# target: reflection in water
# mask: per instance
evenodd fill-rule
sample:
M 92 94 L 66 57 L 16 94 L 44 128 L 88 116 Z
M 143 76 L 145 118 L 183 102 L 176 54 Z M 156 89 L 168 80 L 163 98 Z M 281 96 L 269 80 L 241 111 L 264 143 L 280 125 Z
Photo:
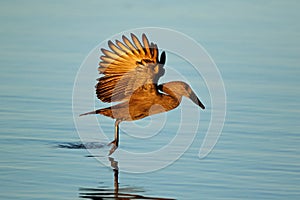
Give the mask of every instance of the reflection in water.
M 118 162 L 114 160 L 115 159 L 109 157 L 109 160 L 111 164 L 111 166 L 113 170 L 114 183 L 114 187 L 112 188 L 103 187 L 97 188 L 80 188 L 80 194 L 79 194 L 81 198 L 97 200 L 108 199 L 126 200 L 135 199 L 153 199 L 159 200 L 157 199 L 165 200 L 169 200 L 170 198 L 149 197 L 138 194 L 144 192 L 146 192 L 140 188 L 132 187 L 125 187 L 119 188 L 119 179 L 118 181 L 119 173 Z
M 97 200 L 108 199 L 124 200 L 137 199 L 169 200 L 172 198 L 166 198 L 152 197 L 140 195 L 141 193 L 145 192 L 142 188 L 136 187 L 125 187 L 119 188 L 119 169 L 118 162 L 113 159 L 114 158 L 108 157 L 109 161 L 111 165 L 113 172 L 114 184 L 113 188 L 110 188 L 106 186 L 104 186 L 96 188 L 79 188 L 80 192 L 79 194 L 80 198 Z M 80 142 L 69 142 L 67 143 L 61 143 L 57 145 L 58 148 L 75 149 L 99 149 L 104 148 L 107 146 L 105 143 L 93 142 L 88 142 L 84 143 Z M 95 157 L 93 156 L 87 156 L 90 157 Z

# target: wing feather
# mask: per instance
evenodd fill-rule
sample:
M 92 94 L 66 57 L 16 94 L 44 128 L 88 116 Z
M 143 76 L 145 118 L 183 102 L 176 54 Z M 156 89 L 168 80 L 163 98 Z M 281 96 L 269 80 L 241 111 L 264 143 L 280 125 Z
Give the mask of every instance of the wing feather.
M 121 49 L 128 55 L 134 55 L 130 49 L 128 47 L 118 40 L 116 40 L 116 45 Z
M 142 42 L 133 34 L 131 34 L 131 42 L 124 34 L 122 37 L 123 42 L 116 40 L 115 43 L 108 41 L 109 50 L 102 48 L 101 50 L 103 54 L 100 58 L 101 59 L 98 70 L 103 76 L 99 78 L 96 87 L 96 94 L 99 99 L 104 102 L 109 102 L 122 101 L 128 99 L 133 92 L 139 87 L 143 86 L 145 84 L 156 84 L 157 81 L 164 73 L 163 65 L 158 62 L 158 50 L 157 45 L 153 43 L 149 43 L 149 41 L 145 34 L 142 34 Z
M 124 42 L 129 48 L 134 55 L 137 56 L 138 59 L 139 53 L 138 51 L 127 37 L 123 35 L 122 39 L 123 39 Z
M 113 58 L 111 59 L 116 59 L 117 60 L 121 58 L 116 54 L 108 50 L 102 48 L 101 50 L 105 56 L 106 55 L 108 57 Z
M 145 56 L 145 53 L 143 47 L 138 39 L 135 35 L 131 33 L 131 35 L 133 42 L 136 47 L 137 51 L 138 50 L 141 57 Z
M 117 63 L 121 63 L 119 61 L 107 56 L 101 56 L 100 59 L 107 63 L 112 63 L 116 64 Z
M 153 43 L 151 43 L 151 45 L 150 49 L 152 52 L 152 57 L 158 59 L 158 55 L 156 54 L 158 54 L 157 45 Z
M 152 57 L 151 52 L 150 45 L 149 47 L 149 42 L 145 34 L 142 35 L 142 39 L 144 46 L 144 50 L 145 50 L 147 55 Z
M 114 44 L 110 41 L 108 41 L 108 45 L 110 48 L 111 49 L 117 54 L 118 54 L 118 56 L 122 57 L 126 55 L 126 51 L 125 53 L 122 49 L 119 48 Z

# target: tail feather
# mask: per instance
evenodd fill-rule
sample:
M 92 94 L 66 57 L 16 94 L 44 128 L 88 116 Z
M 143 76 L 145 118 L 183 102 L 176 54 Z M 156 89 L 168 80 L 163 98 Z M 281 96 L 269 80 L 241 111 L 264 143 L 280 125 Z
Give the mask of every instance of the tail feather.
M 100 113 L 100 109 L 98 110 L 97 110 L 85 113 L 78 115 L 81 116 L 93 114 L 99 114 Z
M 109 117 L 114 118 L 113 115 L 112 110 L 109 108 L 102 108 L 104 109 L 100 109 L 93 111 L 81 114 L 78 116 L 81 116 L 93 114 L 99 114 L 104 115 Z

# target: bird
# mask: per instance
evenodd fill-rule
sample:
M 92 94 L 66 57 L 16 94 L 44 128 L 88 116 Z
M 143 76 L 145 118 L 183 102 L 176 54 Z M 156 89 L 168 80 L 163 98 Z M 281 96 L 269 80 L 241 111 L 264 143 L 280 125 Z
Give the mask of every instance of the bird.
M 149 41 L 145 33 L 142 34 L 141 41 L 135 34 L 131 33 L 131 40 L 123 34 L 121 40 L 115 40 L 115 43 L 110 40 L 108 42 L 109 49 L 101 48 L 102 55 L 100 56 L 100 60 L 98 70 L 101 75 L 97 80 L 96 89 L 96 94 L 98 99 L 105 103 L 110 103 L 117 102 L 117 104 L 104 108 L 81 114 L 80 116 L 94 114 L 98 114 L 115 119 L 114 140 L 108 144 L 111 148 L 109 152 L 109 156 L 119 147 L 119 126 L 122 121 L 131 121 L 138 120 L 153 115 L 169 111 L 178 107 L 181 102 L 183 96 L 188 98 L 204 111 L 205 107 L 188 84 L 181 81 L 174 81 L 158 84 L 158 79 L 165 74 L 166 54 L 164 50 L 160 55 L 157 44 Z

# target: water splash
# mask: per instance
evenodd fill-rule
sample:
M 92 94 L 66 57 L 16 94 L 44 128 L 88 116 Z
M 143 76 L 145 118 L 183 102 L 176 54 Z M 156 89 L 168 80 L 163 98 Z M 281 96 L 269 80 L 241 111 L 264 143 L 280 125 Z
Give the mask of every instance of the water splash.
M 84 143 L 80 142 L 69 142 L 65 143 L 61 143 L 57 145 L 58 148 L 75 149 L 99 149 L 103 148 L 108 144 L 104 143 L 106 144 L 99 142 L 88 142 Z

